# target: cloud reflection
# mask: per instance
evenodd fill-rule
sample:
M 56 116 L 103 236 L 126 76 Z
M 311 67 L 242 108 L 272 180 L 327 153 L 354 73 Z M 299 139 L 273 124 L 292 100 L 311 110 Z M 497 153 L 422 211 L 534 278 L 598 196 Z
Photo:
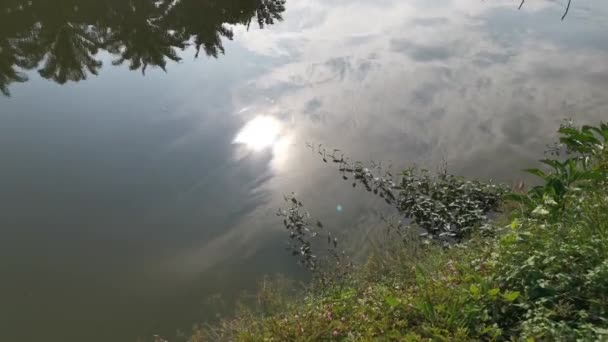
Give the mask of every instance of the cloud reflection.
M 579 5 L 564 24 L 559 21 L 563 8 L 551 0 L 531 3 L 519 12 L 511 1 L 477 2 L 450 0 L 437 2 L 384 0 L 375 2 L 307 0 L 289 5 L 284 23 L 264 32 L 254 30 L 240 32 L 239 45 L 261 57 L 282 57 L 261 75 L 236 87 L 231 95 L 236 107 L 256 108 L 255 112 L 272 114 L 282 126 L 277 134 L 271 120 L 252 119 L 243 128 L 239 142 L 253 152 L 267 149 L 272 152 L 274 175 L 257 190 L 270 194 L 267 204 L 257 209 L 219 240 L 209 242 L 203 249 L 206 256 L 222 249 L 214 247 L 232 244 L 254 253 L 280 224 L 272 214 L 281 205 L 283 193 L 297 192 L 309 211 L 329 226 L 357 229 L 370 225 L 368 221 L 336 214 L 337 204 L 363 216 L 383 207 L 340 182 L 334 171 L 322 163 L 316 154 L 304 148 L 304 140 L 342 149 L 353 158 L 366 161 L 370 159 L 422 164 L 431 168 L 445 159 L 454 173 L 477 177 L 507 180 L 522 176 L 513 171 L 536 160 L 553 138 L 552 134 L 562 118 L 573 115 L 581 121 L 592 122 L 605 117 L 608 104 L 604 91 L 608 85 L 607 52 L 599 47 L 608 46 L 602 25 L 591 26 L 580 14 L 584 5 Z M 573 43 L 572 37 L 592 36 L 595 40 Z M 287 136 L 298 137 L 295 147 L 284 142 Z M 285 118 L 289 118 L 289 135 L 286 135 Z M 608 6 L 599 5 L 604 13 Z M 275 172 L 280 160 L 280 172 Z

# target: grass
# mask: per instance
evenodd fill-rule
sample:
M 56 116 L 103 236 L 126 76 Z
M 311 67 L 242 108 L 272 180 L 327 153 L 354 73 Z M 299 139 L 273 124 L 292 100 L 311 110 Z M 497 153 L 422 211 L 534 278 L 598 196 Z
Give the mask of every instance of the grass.
M 263 283 L 256 305 L 241 308 L 236 316 L 213 325 L 197 326 L 185 340 L 191 342 L 214 341 L 502 341 L 543 341 L 608 340 L 608 148 L 608 126 L 603 124 L 597 127 L 585 126 L 579 129 L 570 125 L 560 128 L 562 148 L 568 159 L 543 162 L 552 167 L 552 171 L 528 170 L 543 179 L 544 184 L 525 194 L 512 194 L 503 206 L 511 209 L 489 223 L 470 231 L 464 240 L 447 247 L 439 241 L 421 239 L 409 229 L 403 234 L 395 233 L 377 246 L 365 264 L 339 271 L 341 276 L 327 282 L 327 276 L 299 296 L 292 295 L 293 284 L 283 280 Z

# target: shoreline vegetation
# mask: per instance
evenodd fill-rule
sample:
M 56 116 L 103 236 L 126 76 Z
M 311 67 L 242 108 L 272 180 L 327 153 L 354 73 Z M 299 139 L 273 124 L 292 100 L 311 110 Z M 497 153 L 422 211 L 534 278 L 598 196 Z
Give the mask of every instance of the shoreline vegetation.
M 327 227 L 304 211 L 304 204 L 294 197 L 286 197 L 287 207 L 278 212 L 290 237 L 292 253 L 312 274 L 314 281 L 304 290 L 298 292 L 296 284 L 282 277 L 272 280 L 265 278 L 253 304 L 239 306 L 233 318 L 198 326 L 178 340 L 191 342 L 220 341 L 547 341 L 608 340 L 608 146 L 608 124 L 578 127 L 566 121 L 559 129 L 560 140 L 548 152 L 551 158 L 541 160 L 542 168 L 524 170 L 538 177 L 541 183 L 525 192 L 520 184 L 516 189 L 451 176 L 445 170 L 434 175 L 424 170 L 410 169 L 394 175 L 377 166 L 368 169 L 358 162 L 349 162 L 338 149 L 330 152 L 319 146 L 310 146 L 328 163 L 337 164 L 341 176 L 353 186 L 360 186 L 395 207 L 399 222 L 386 221 L 386 233 L 373 246 L 366 260 L 359 262 L 351 260 Z M 157 335 L 154 342 L 166 341 Z

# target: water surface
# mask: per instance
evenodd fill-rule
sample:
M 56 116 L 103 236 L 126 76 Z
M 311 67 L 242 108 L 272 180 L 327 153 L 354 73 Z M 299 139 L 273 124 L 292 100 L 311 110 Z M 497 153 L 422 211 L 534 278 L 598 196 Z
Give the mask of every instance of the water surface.
M 285 235 L 275 215 L 285 193 L 295 191 L 310 211 L 329 226 L 361 231 L 372 225 L 387 207 L 341 182 L 337 173 L 304 146 L 309 141 L 341 149 L 357 159 L 390 161 L 397 167 L 416 163 L 432 167 L 446 160 L 454 174 L 510 182 L 523 176 L 517 172 L 540 158 L 561 119 L 570 117 L 584 123 L 608 119 L 608 4 L 598 0 L 575 0 L 564 22 L 565 1 L 528 1 L 520 11 L 513 1 L 292 0 L 172 1 L 6 0 L 0 4 L 0 179 L 0 341 L 128 341 L 155 333 L 167 334 L 213 316 L 218 309 L 207 298 L 221 292 L 227 301 L 242 290 L 251 289 L 263 274 L 281 272 L 298 276 L 301 272 L 283 248 Z

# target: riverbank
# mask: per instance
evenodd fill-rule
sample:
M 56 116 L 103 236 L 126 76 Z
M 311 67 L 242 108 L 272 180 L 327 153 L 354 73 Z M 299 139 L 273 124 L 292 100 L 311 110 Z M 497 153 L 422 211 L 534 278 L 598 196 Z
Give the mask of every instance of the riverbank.
M 192 342 L 209 341 L 367 341 L 375 340 L 402 341 L 526 340 L 531 341 L 564 340 L 600 340 L 608 338 L 608 171 L 608 124 L 596 127 L 563 125 L 559 131 L 561 157 L 543 160 L 547 170 L 531 169 L 527 171 L 541 178 L 542 184 L 527 191 L 501 193 L 500 214 L 461 235 L 449 247 L 431 233 L 430 238 L 411 233 L 412 229 L 392 231 L 375 249 L 365 264 L 357 266 L 338 261 L 332 267 L 314 270 L 318 281 L 299 297 L 292 294 L 293 286 L 287 282 L 264 282 L 253 307 L 241 308 L 235 318 L 196 328 L 187 340 Z

